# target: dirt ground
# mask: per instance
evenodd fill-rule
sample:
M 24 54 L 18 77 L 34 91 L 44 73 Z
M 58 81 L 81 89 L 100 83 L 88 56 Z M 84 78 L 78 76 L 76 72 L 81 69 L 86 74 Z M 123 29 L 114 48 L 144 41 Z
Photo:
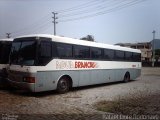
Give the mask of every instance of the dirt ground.
M 47 119 L 58 119 L 56 120 L 63 119 L 78 119 L 100 119 L 104 119 L 104 114 L 107 114 L 104 112 L 98 111 L 94 108 L 93 104 L 94 104 L 99 101 L 106 100 L 112 100 L 118 97 L 123 96 L 130 93 L 135 93 L 141 91 L 151 94 L 154 93 L 159 93 L 160 91 L 160 68 L 143 68 L 141 77 L 140 77 L 133 81 L 127 83 L 123 83 L 119 82 L 93 86 L 87 87 L 76 88 L 69 92 L 65 94 L 58 94 L 54 91 L 46 92 L 35 94 L 31 93 L 27 93 L 23 91 L 17 90 L 5 90 L 1 89 L 0 92 L 0 119 L 9 118 L 13 118 L 14 120 L 27 119 L 25 120 L 35 119 L 35 118 L 40 120 Z

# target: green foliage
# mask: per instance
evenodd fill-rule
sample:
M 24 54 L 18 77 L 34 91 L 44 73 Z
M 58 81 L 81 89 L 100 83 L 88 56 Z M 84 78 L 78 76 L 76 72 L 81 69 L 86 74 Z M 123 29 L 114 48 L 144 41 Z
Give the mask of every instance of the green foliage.
M 160 49 L 156 49 L 155 51 L 155 55 L 159 55 L 160 57 Z
M 85 37 L 80 38 L 81 40 L 94 41 L 94 37 L 92 35 L 88 35 Z
M 160 57 L 160 49 L 156 49 L 155 52 L 155 58 L 157 62 Z

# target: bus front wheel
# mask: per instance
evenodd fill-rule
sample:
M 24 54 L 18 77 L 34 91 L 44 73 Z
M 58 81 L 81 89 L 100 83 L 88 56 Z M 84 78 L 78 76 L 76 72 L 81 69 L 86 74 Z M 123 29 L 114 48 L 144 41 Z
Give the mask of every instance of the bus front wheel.
M 61 94 L 65 93 L 69 91 L 69 79 L 68 81 L 67 77 L 63 77 L 59 79 L 61 80 L 58 81 L 57 89 L 58 93 L 62 93 Z
M 126 83 L 130 81 L 130 76 L 129 72 L 127 72 L 124 77 L 124 78 L 123 82 Z

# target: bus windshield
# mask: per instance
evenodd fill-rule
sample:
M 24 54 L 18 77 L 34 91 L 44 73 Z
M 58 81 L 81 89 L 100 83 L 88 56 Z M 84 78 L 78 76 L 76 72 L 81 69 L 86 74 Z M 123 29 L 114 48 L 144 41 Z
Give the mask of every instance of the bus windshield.
M 32 66 L 35 65 L 36 53 L 36 41 L 34 36 L 34 38 L 30 37 L 32 38 L 23 38 L 15 39 L 12 44 L 11 57 L 10 62 L 11 64 L 22 65 Z

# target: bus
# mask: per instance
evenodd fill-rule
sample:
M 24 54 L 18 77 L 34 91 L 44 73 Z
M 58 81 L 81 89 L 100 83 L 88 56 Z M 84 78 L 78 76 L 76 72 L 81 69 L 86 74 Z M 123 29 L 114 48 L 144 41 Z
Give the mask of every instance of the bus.
M 85 86 L 106 83 L 120 81 L 128 82 L 131 78 L 133 80 L 140 76 L 141 72 L 141 52 L 140 50 L 123 47 L 112 45 L 105 44 L 94 42 L 63 37 L 45 34 L 36 34 L 34 35 L 28 35 L 15 38 L 12 44 L 12 49 L 10 57 L 10 66 L 8 72 L 8 78 L 11 85 L 19 88 L 25 90 L 32 92 L 40 92 L 45 91 L 56 90 L 60 93 L 66 93 L 70 88 L 75 87 Z
M 7 78 L 6 80 L 7 76 L 7 70 L 6 70 L 8 66 L 9 60 L 9 56 L 10 52 L 13 39 L 9 38 L 11 39 L 7 38 L 9 39 L 0 39 L 0 87 L 5 87 L 7 82 Z

